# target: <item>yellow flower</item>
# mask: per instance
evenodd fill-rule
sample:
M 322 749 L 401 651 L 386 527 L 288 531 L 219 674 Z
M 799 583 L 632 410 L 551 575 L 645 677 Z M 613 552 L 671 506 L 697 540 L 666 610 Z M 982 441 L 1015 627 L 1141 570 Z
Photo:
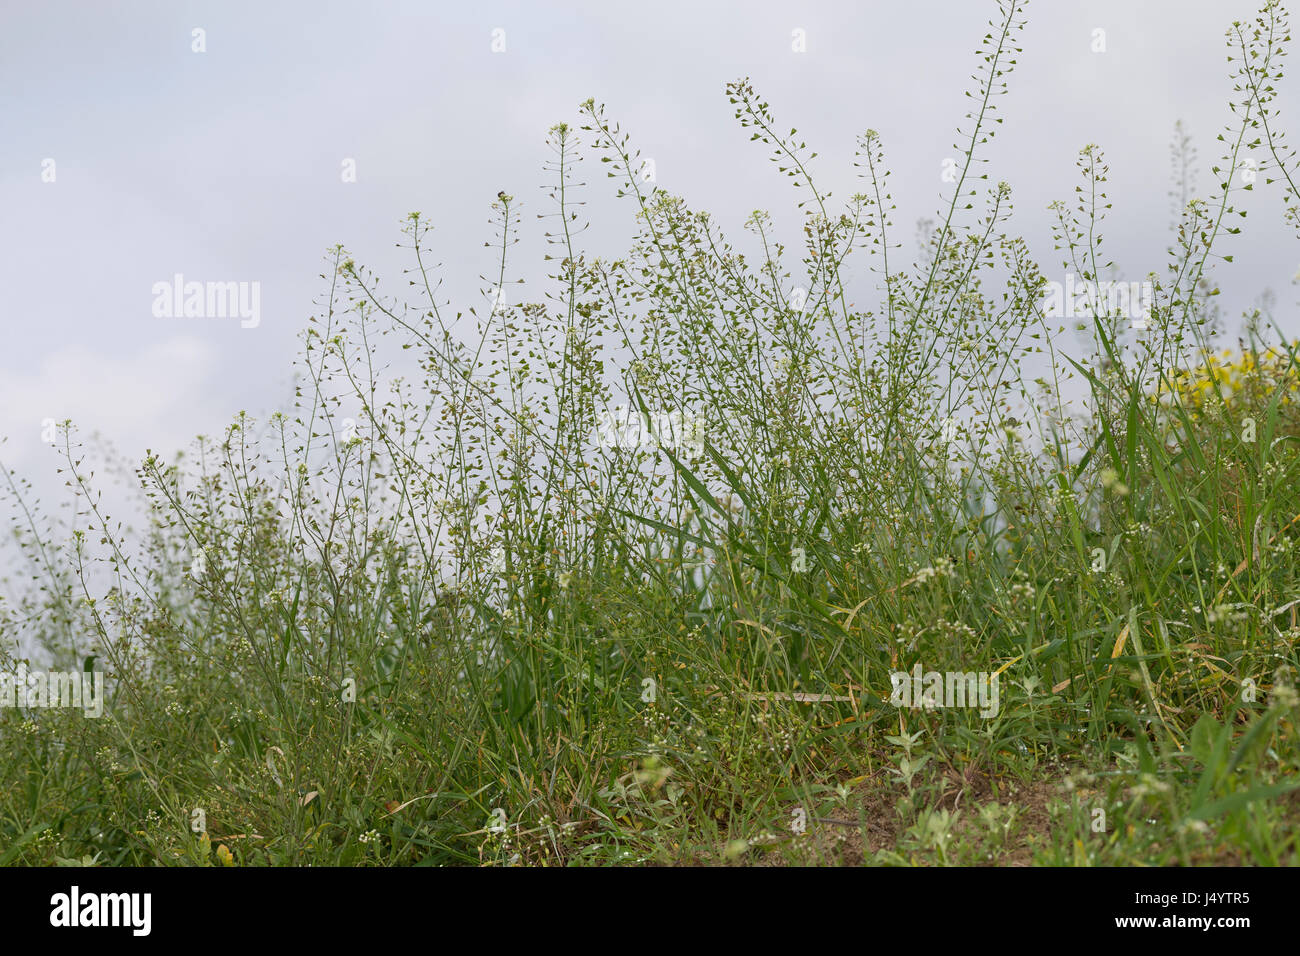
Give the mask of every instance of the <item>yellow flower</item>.
M 1300 391 L 1300 370 L 1293 366 L 1286 350 L 1274 348 L 1259 352 L 1244 352 L 1237 356 L 1230 348 L 1218 353 L 1206 353 L 1202 366 L 1192 369 L 1170 369 L 1168 384 L 1163 384 L 1157 393 L 1159 397 L 1174 404 L 1180 404 L 1193 413 L 1208 411 L 1207 407 L 1219 404 L 1213 400 L 1216 396 L 1229 406 L 1281 390 L 1284 394 L 1283 404 L 1291 404 L 1290 393 Z

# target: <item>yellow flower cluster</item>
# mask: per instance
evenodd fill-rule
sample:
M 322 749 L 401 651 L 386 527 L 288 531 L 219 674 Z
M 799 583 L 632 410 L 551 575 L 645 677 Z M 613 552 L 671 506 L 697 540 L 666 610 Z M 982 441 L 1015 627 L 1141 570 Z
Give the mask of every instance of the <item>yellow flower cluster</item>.
M 1208 353 L 1204 364 L 1194 369 L 1170 369 L 1168 383 L 1162 383 L 1158 400 L 1172 404 L 1180 404 L 1190 411 L 1201 411 L 1216 403 L 1212 396 L 1216 392 L 1226 406 L 1230 407 L 1262 400 L 1269 401 L 1279 388 L 1285 393 L 1279 404 L 1286 405 L 1298 404 L 1291 394 L 1300 392 L 1300 367 L 1293 364 L 1286 350 L 1277 347 L 1262 351 L 1235 351 L 1229 348 L 1217 353 Z M 1292 343 L 1293 350 L 1300 344 L 1298 340 Z

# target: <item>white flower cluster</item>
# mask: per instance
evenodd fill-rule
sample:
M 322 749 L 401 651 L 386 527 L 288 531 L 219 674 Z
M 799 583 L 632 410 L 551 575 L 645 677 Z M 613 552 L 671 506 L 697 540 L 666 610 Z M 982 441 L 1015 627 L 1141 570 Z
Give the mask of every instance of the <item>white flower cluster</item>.
M 951 577 L 954 573 L 952 560 L 948 558 L 938 558 L 933 567 L 925 567 L 918 570 L 913 576 L 912 580 L 917 583 L 923 583 L 933 578 L 943 576 Z

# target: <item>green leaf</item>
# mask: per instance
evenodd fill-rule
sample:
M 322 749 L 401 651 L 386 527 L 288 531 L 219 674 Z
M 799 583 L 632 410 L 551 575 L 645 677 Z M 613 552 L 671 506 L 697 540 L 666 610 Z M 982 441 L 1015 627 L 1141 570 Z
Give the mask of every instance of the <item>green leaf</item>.
M 1238 810 L 1251 803 L 1285 794 L 1300 788 L 1300 782 L 1288 783 L 1257 787 L 1216 800 L 1197 809 L 1188 815 L 1188 819 L 1197 820 L 1208 820 Z
M 49 824 L 43 822 L 32 826 L 15 841 L 0 857 L 0 866 L 6 866 L 17 858 L 19 850 L 35 836 L 47 828 Z

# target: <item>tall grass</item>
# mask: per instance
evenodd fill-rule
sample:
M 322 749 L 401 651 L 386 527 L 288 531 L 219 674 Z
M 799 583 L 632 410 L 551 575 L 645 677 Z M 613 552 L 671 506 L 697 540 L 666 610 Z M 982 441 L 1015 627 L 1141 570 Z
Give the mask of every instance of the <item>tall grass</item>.
M 518 203 L 501 193 L 486 308 L 457 312 L 441 298 L 420 213 L 402 226 L 410 265 L 399 297 L 342 247 L 331 251 L 323 309 L 304 332 L 293 409 L 260 425 L 243 416 L 182 459 L 150 454 L 136 470 L 148 530 L 131 536 L 104 511 L 74 432 L 64 429 L 65 472 L 80 504 L 69 536 L 44 519 L 15 475 L 1 471 L 31 583 L 0 605 L 0 628 L 53 668 L 105 670 L 111 697 L 102 720 L 62 711 L 0 711 L 0 858 L 7 862 L 373 864 L 739 861 L 769 852 L 788 860 L 1124 862 L 1296 862 L 1295 746 L 1298 528 L 1296 346 L 1256 323 L 1237 379 L 1213 386 L 1214 266 L 1224 234 L 1239 231 L 1242 159 L 1259 157 L 1262 184 L 1282 180 L 1286 214 L 1296 222 L 1295 160 L 1281 143 L 1274 105 L 1287 29 L 1280 3 L 1229 29 L 1234 115 L 1210 197 L 1188 200 L 1143 322 L 1104 303 L 1085 325 L 1090 358 L 1062 352 L 1066 321 L 1043 307 L 1046 282 L 1115 278 L 1102 250 L 1107 167 L 1098 146 L 1082 148 L 1075 200 L 1053 205 L 1061 271 L 1045 272 L 1012 229 L 1012 192 L 981 165 L 1016 58 L 1026 3 L 1005 0 L 980 47 L 955 184 L 913 262 L 901 251 L 882 136 L 868 129 L 858 140 L 859 192 L 840 204 L 813 184 L 811 151 L 744 79 L 726 87 L 738 123 L 797 188 L 804 244 L 794 264 L 768 213 L 754 212 L 735 246 L 710 216 L 644 181 L 631 139 L 591 100 L 577 124 L 551 128 L 550 284 L 530 302 L 511 290 Z M 891 673 L 924 670 L 998 673 L 1003 684 L 998 712 L 892 707 Z M 594 258 L 582 249 L 581 165 L 597 159 L 636 218 L 637 238 L 621 259 Z

